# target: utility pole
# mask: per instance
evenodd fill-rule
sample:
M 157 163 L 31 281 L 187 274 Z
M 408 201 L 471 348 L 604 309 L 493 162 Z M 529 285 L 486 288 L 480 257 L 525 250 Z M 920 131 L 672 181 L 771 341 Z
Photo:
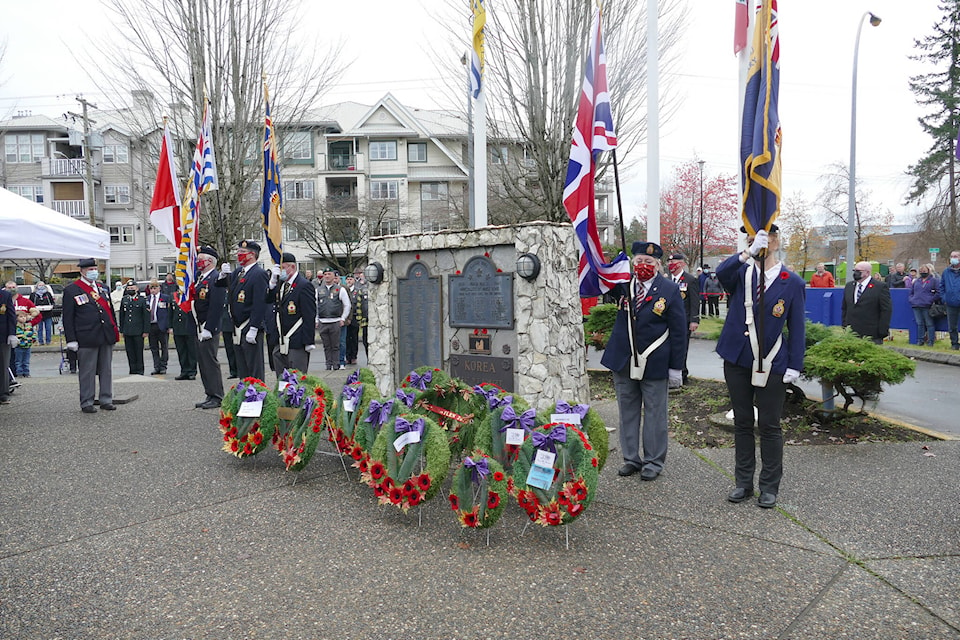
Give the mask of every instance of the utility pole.
M 75 98 L 82 106 L 83 111 L 82 116 L 84 128 L 84 149 L 85 171 L 85 180 L 87 188 L 87 200 L 89 219 L 90 226 L 96 226 L 95 211 L 95 198 L 92 168 L 91 123 L 96 123 L 88 119 L 88 107 L 96 109 L 96 105 L 90 103 L 80 95 Z M 76 117 L 76 113 L 71 115 Z

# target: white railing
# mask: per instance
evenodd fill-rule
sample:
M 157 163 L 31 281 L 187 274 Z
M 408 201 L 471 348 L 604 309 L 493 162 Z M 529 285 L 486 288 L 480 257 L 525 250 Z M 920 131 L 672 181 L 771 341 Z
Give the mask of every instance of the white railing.
M 42 167 L 43 175 L 53 177 L 75 177 L 82 178 L 85 176 L 86 166 L 85 160 L 81 158 L 68 159 L 64 158 L 44 158 Z
M 89 217 L 87 211 L 87 206 L 85 200 L 54 200 L 52 203 L 52 208 L 59 213 L 76 218 L 84 218 Z

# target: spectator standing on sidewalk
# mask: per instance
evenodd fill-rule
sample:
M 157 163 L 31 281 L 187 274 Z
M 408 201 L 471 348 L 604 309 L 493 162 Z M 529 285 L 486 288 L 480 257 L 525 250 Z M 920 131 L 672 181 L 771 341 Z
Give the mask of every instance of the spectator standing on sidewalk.
M 48 345 L 52 343 L 53 323 L 53 309 L 55 301 L 52 292 L 43 281 L 38 281 L 35 291 L 30 295 L 30 299 L 36 306 L 40 314 L 41 319 L 37 326 L 38 334 L 38 345 Z
M 947 311 L 948 326 L 952 350 L 960 350 L 960 341 L 958 341 L 958 318 L 960 318 L 960 251 L 955 250 L 950 253 L 950 266 L 944 270 L 941 279 L 941 295 Z
M 921 345 L 926 344 L 932 347 L 935 343 L 935 323 L 930 314 L 930 308 L 932 304 L 940 299 L 940 282 L 936 276 L 932 263 L 920 266 L 918 277 L 912 281 L 908 300 L 913 310 L 918 331 L 916 344 Z
M 725 292 L 715 272 L 711 272 L 705 280 L 703 293 L 706 297 L 708 310 L 709 317 L 719 317 L 719 303 Z
M 18 339 L 18 345 L 14 348 L 11 367 L 14 375 L 20 377 L 30 377 L 30 370 L 31 350 L 36 341 L 35 325 L 39 323 L 41 318 L 40 313 L 35 304 L 27 297 L 19 294 L 16 283 L 11 281 L 6 283 L 6 287 L 13 297 L 17 318 L 17 327 L 16 332 Z
M 822 263 L 817 263 L 816 267 L 816 271 L 811 277 L 810 286 L 813 288 L 831 288 L 835 287 L 835 281 L 833 275 L 825 269 L 825 265 Z
M 891 289 L 898 288 L 906 288 L 906 281 L 907 275 L 905 271 L 905 267 L 903 263 L 896 263 L 895 270 L 889 273 L 886 279 L 887 286 Z
M 341 286 L 337 272 L 330 268 L 324 270 L 320 285 L 316 287 L 317 295 L 317 325 L 318 333 L 323 345 L 327 370 L 332 370 L 340 368 L 340 329 L 344 327 L 351 311 L 350 299 L 345 289 Z

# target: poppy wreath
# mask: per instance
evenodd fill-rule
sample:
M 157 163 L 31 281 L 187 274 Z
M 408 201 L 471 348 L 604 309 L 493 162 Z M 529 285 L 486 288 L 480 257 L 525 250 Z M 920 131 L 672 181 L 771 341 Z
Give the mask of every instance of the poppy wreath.
M 313 456 L 319 443 L 321 430 L 325 427 L 326 413 L 331 392 L 328 387 L 321 379 L 295 371 L 284 371 L 278 383 L 286 382 L 282 390 L 277 390 L 279 420 L 277 429 L 271 441 L 273 446 L 281 456 L 287 471 L 299 471 L 306 467 Z
M 598 469 L 598 460 L 585 434 L 574 426 L 564 423 L 551 423 L 535 429 L 531 437 L 526 440 L 514 465 L 512 478 L 513 490 L 519 504 L 533 522 L 545 526 L 555 526 L 569 523 L 583 512 L 593 499 L 597 489 Z M 553 465 L 553 479 L 547 489 L 527 485 L 528 475 L 538 450 L 553 451 L 556 455 Z
M 421 367 L 410 372 L 401 384 L 401 389 L 407 392 L 412 390 L 416 392 L 413 411 L 430 417 L 447 433 L 451 451 L 455 455 L 459 456 L 463 451 L 472 449 L 475 429 L 474 419 L 476 408 L 473 388 L 456 378 L 452 378 L 440 369 L 428 367 Z
M 227 391 L 221 404 L 219 426 L 223 439 L 223 450 L 239 458 L 243 458 L 255 455 L 270 443 L 277 427 L 277 398 L 275 394 L 271 394 L 265 384 L 258 379 L 249 377 L 242 380 Z M 257 417 L 237 417 L 243 401 L 263 400 L 261 415 Z
M 334 407 L 331 412 L 333 427 L 329 435 L 330 440 L 335 443 L 341 453 L 348 453 L 355 445 L 355 432 L 372 399 L 377 395 L 374 381 L 361 381 L 361 376 L 359 370 L 349 376 L 340 394 L 336 399 Z
M 507 493 L 507 479 L 502 466 L 493 458 L 479 450 L 474 450 L 470 456 L 465 457 L 453 476 L 449 499 L 451 508 L 456 513 L 461 526 L 471 528 L 487 528 L 496 523 L 500 517 L 506 503 Z
M 550 422 L 550 416 L 556 414 L 579 414 L 581 420 L 579 429 L 585 433 L 598 459 L 598 471 L 603 470 L 609 451 L 609 436 L 605 424 L 600 416 L 586 404 L 571 405 L 561 399 L 548 411 L 539 416 L 541 424 Z
M 536 424 L 537 417 L 535 410 L 530 408 L 522 398 L 501 392 L 494 394 L 491 390 L 484 394 L 490 410 L 477 428 L 475 446 L 497 460 L 508 472 L 512 470 L 520 451 L 520 445 L 506 443 L 507 428 L 521 428 L 525 430 L 524 441 L 529 436 Z
M 404 413 L 388 421 L 379 432 L 368 462 L 368 470 L 361 473 L 361 481 L 372 487 L 380 504 L 392 504 L 405 511 L 436 495 L 448 472 L 451 456 L 445 432 L 429 417 L 412 413 Z M 395 443 L 399 437 L 409 438 L 411 432 L 419 432 L 419 442 L 409 442 L 397 450 Z

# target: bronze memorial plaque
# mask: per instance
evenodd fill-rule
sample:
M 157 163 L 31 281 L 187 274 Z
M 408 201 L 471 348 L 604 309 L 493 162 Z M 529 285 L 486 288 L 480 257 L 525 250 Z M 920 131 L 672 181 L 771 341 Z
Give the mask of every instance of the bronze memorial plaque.
M 409 266 L 406 278 L 398 278 L 397 285 L 398 375 L 401 379 L 409 374 L 411 370 L 421 366 L 442 367 L 441 334 L 441 284 L 439 276 L 430 276 L 427 266 L 418 260 Z
M 514 392 L 515 388 L 514 381 L 514 360 L 510 358 L 495 357 L 469 354 L 457 354 L 450 357 L 450 375 L 460 379 L 466 383 L 472 385 L 489 382 L 497 385 L 506 391 Z
M 514 329 L 513 282 L 513 274 L 498 272 L 493 262 L 485 256 L 476 256 L 468 260 L 461 275 L 449 275 L 449 322 L 451 327 L 461 327 L 499 329 Z

